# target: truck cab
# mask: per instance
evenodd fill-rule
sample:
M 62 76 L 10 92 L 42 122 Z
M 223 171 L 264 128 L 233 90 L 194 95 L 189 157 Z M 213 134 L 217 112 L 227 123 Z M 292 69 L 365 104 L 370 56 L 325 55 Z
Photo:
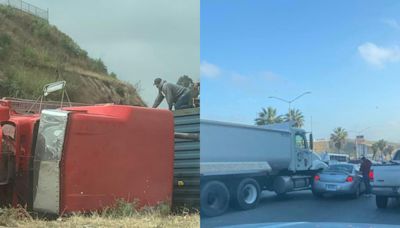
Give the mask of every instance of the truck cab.
M 313 151 L 313 136 L 311 132 L 308 132 L 303 129 L 293 127 L 289 127 L 294 124 L 291 122 L 285 122 L 287 123 L 282 123 L 263 126 L 268 129 L 276 129 L 289 130 L 291 136 L 293 141 L 291 150 L 295 159 L 291 159 L 291 162 L 288 170 L 292 172 L 300 172 L 311 173 L 315 173 L 315 170 L 320 170 L 326 168 L 326 165 L 321 162 L 321 157 Z
M 298 129 L 294 129 L 293 135 L 294 141 L 293 146 L 294 144 L 294 149 L 293 149 L 296 155 L 296 159 L 293 160 L 293 163 L 290 168 L 294 170 L 294 171 L 299 170 L 306 170 L 311 169 L 312 165 L 312 159 L 313 153 L 311 149 L 312 147 L 312 141 L 307 142 L 306 132 L 304 130 Z
M 0 155 L 0 205 L 8 205 L 17 206 L 18 204 L 25 205 L 30 209 L 32 205 L 32 197 L 30 189 L 32 184 L 31 180 L 32 170 L 32 146 L 34 146 L 35 138 L 36 137 L 35 130 L 38 126 L 39 116 L 35 114 L 24 115 L 15 113 L 8 102 L 1 101 L 0 106 L 0 138 L 1 142 Z
M 105 105 L 74 107 L 63 108 L 54 110 L 44 110 L 40 114 L 21 114 L 15 113 L 9 103 L 1 101 L 0 106 L 0 139 L 1 143 L 0 152 L 0 203 L 4 206 L 10 206 L 26 205 L 28 210 L 59 215 L 68 213 L 98 210 L 112 206 L 118 198 L 128 201 L 138 201 L 138 206 L 154 206 L 161 202 L 171 204 L 173 186 L 174 132 L 173 115 L 171 111 L 119 105 Z

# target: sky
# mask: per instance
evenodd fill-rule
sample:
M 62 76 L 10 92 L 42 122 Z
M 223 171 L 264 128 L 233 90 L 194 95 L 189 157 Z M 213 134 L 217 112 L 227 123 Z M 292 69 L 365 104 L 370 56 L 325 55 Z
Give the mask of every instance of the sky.
M 110 72 L 115 72 L 119 79 L 135 84 L 139 82 L 141 88 L 140 95 L 149 106 L 153 104 L 158 92 L 152 83 L 156 77 L 160 77 L 168 81 L 176 83 L 179 77 L 183 75 L 189 75 L 194 81 L 199 81 L 200 41 L 200 14 L 199 10 L 200 6 L 199 0 L 175 0 L 172 5 L 169 0 L 120 0 L 116 1 L 94 0 L 80 1 L 76 0 L 60 1 L 36 0 L 24 0 L 40 8 L 49 9 L 49 20 L 51 24 L 56 26 L 70 37 L 93 58 L 101 58 Z M 167 108 L 165 100 L 161 107 Z
M 315 139 L 328 139 L 334 128 L 343 127 L 348 131 L 350 139 L 361 133 L 368 140 L 384 139 L 393 142 L 400 143 L 400 73 L 400 1 L 359 1 L 355 0 L 323 1 L 312 0 L 306 1 L 291 1 L 287 0 L 273 1 L 253 0 L 249 1 L 213 0 L 202 0 L 200 9 L 201 29 L 200 42 L 201 48 L 200 67 L 202 87 L 202 103 L 201 118 L 248 124 L 254 124 L 254 120 L 263 107 L 271 106 L 277 109 L 278 114 L 285 114 L 289 108 L 287 103 L 269 97 L 274 96 L 289 100 L 307 91 L 311 92 L 292 103 L 292 108 L 300 109 L 305 117 L 305 129 L 313 131 Z

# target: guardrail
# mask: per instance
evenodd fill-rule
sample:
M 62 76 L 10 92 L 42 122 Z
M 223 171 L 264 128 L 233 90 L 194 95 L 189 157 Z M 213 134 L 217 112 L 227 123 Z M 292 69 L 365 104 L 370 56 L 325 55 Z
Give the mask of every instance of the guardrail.
M 40 107 L 43 111 L 43 109 L 56 109 L 61 107 L 61 106 L 65 107 L 70 105 L 70 103 L 63 102 L 65 103 L 61 104 L 58 100 L 58 102 L 52 101 L 46 101 L 42 102 L 41 107 L 39 103 L 34 100 L 22 99 L 13 98 L 9 97 L 4 97 L 3 100 L 6 100 L 11 102 L 11 106 L 16 112 L 21 113 L 26 113 L 29 109 L 31 114 L 32 113 L 39 113 L 40 111 Z M 71 106 L 85 106 L 92 105 L 94 104 L 74 103 L 71 102 Z
M 43 19 L 47 21 L 48 23 L 49 19 L 49 9 L 45 10 L 35 6 L 29 3 L 25 2 L 21 0 L 0 0 L 0 4 L 6 5 L 16 9 L 18 9 L 22 11 L 38 17 Z

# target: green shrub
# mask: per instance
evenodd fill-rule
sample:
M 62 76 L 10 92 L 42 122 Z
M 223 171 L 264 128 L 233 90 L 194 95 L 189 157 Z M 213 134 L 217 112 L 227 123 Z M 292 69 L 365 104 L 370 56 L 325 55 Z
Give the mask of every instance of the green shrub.
M 37 51 L 34 48 L 27 46 L 23 48 L 22 53 L 22 57 L 24 62 L 29 64 L 33 66 L 38 64 L 39 63 L 39 59 Z
M 4 34 L 0 34 L 0 57 L 1 59 L 5 58 L 8 54 L 10 46 L 12 41 L 11 36 L 5 33 Z
M 96 72 L 103 73 L 107 74 L 107 67 L 106 67 L 101 59 L 101 58 L 97 59 L 91 59 L 91 67 L 90 65 L 91 70 L 95 71 Z
M 117 78 L 117 75 L 113 72 L 111 72 L 110 76 L 113 78 Z
M 119 96 L 124 97 L 125 97 L 125 92 L 123 88 L 119 86 L 117 87 L 116 88 L 116 92 Z
M 41 38 L 48 39 L 50 39 L 51 33 L 51 28 L 49 24 L 43 20 L 41 19 L 34 19 L 32 22 L 31 29 L 32 27 L 32 34 Z

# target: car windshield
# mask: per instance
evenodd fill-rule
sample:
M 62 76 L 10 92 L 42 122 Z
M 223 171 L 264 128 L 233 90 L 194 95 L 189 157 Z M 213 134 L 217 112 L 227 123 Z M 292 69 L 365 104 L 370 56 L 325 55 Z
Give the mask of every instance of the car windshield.
M 328 167 L 325 171 L 328 172 L 343 172 L 350 173 L 352 172 L 354 167 L 353 166 L 353 165 L 338 164 L 336 165 L 332 165 Z

